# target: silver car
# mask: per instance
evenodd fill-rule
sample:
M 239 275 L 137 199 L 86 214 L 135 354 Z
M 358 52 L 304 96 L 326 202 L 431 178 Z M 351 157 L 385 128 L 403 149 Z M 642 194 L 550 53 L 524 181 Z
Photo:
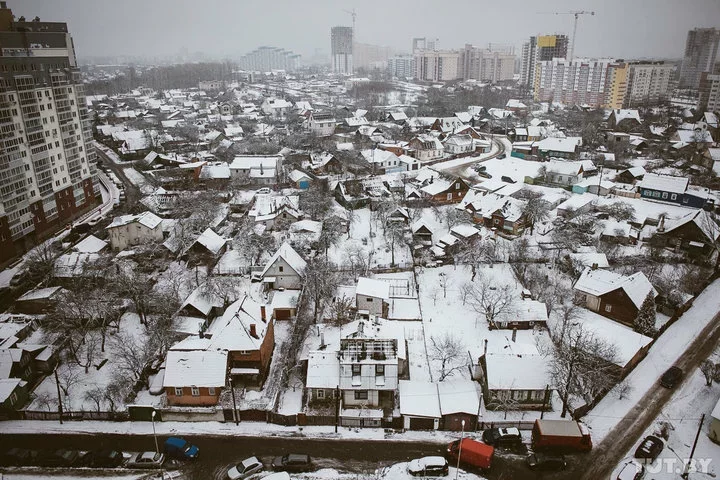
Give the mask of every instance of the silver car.
M 244 460 L 238 464 L 230 468 L 227 473 L 227 478 L 230 480 L 240 480 L 245 479 L 252 475 L 261 471 L 265 468 L 262 463 L 257 457 L 251 457 Z
M 148 451 L 135 454 L 129 459 L 125 466 L 128 468 L 161 468 L 165 460 L 165 455 L 154 451 Z

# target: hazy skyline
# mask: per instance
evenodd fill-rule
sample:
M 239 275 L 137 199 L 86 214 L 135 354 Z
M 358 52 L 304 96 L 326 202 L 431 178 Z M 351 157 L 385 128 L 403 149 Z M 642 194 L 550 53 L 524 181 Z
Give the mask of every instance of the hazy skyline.
M 682 56 L 688 30 L 697 27 L 720 27 L 720 0 L 606 0 L 602 1 L 548 0 L 544 2 L 514 1 L 457 0 L 453 2 L 423 2 L 403 0 L 367 0 L 361 3 L 347 0 L 277 0 L 271 3 L 254 0 L 126 0 L 122 1 L 94 0 L 7 0 L 16 17 L 23 15 L 28 19 L 38 16 L 45 21 L 67 22 L 79 57 L 106 56 L 172 56 L 183 50 L 217 56 L 235 58 L 262 45 L 282 47 L 308 57 L 318 50 L 329 53 L 330 27 L 337 25 L 352 25 L 351 15 L 345 11 L 354 9 L 357 13 L 356 41 L 394 47 L 409 52 L 412 37 L 438 38 L 441 49 L 460 48 L 466 43 L 482 46 L 492 43 L 514 45 L 519 56 L 521 44 L 532 34 L 572 33 L 573 16 L 544 13 L 577 10 L 594 10 L 595 16 L 583 15 L 579 21 L 575 56 L 627 58 L 678 58 Z

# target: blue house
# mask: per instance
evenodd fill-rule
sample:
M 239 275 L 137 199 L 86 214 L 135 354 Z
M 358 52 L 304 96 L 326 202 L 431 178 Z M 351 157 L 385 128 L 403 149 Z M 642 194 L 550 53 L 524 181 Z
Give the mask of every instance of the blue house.
M 297 188 L 302 189 L 308 189 L 310 185 L 311 180 L 310 176 L 299 170 L 293 170 L 289 175 L 290 180 L 295 184 Z
M 705 204 L 708 198 L 706 189 L 702 189 L 689 186 L 689 179 L 685 177 L 680 177 L 647 173 L 644 177 L 637 185 L 640 195 L 643 198 L 674 203 L 680 205 L 697 208 L 702 208 Z

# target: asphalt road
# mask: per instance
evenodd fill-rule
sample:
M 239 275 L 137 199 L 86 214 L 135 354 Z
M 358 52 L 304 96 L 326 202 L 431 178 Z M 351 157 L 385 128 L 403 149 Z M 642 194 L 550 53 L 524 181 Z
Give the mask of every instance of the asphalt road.
M 472 166 L 489 160 L 497 157 L 502 154 L 509 154 L 506 150 L 504 143 L 501 141 L 499 136 L 493 138 L 493 142 L 498 146 L 498 151 L 494 154 L 488 157 L 472 162 L 459 166 L 446 169 L 444 172 L 451 175 L 464 176 L 461 175 L 467 168 Z M 474 182 L 479 178 L 482 180 L 485 180 L 483 178 L 478 177 L 474 179 L 470 178 L 471 179 L 465 178 L 472 181 Z
M 427 455 L 444 455 L 444 446 L 435 443 L 406 441 L 371 441 L 332 439 L 314 439 L 302 437 L 276 437 L 184 436 L 188 440 L 198 445 L 201 451 L 199 459 L 182 467 L 192 480 L 222 479 L 228 467 L 254 454 L 267 464 L 276 456 L 291 452 L 309 454 L 320 468 L 332 468 L 346 472 L 370 474 L 380 467 Z M 84 450 L 103 448 L 114 448 L 126 451 L 155 450 L 153 436 L 65 434 L 0 435 L 0 450 L 15 447 L 38 449 L 49 449 L 66 448 Z M 551 475 L 532 472 L 525 467 L 523 455 L 500 453 L 495 457 L 492 469 L 482 475 L 491 480 L 559 480 L 564 477 L 560 474 Z M 571 463 L 578 461 L 581 457 L 568 458 Z M 164 437 L 159 437 L 161 448 Z
M 594 480 L 607 479 L 619 464 L 628 452 L 658 416 L 675 391 L 681 389 L 681 384 L 674 390 L 667 389 L 656 383 L 614 428 L 607 435 L 604 440 L 587 455 L 585 464 L 593 467 L 589 469 L 578 469 L 571 472 L 567 479 Z M 685 373 L 686 380 L 690 373 L 717 348 L 720 337 L 720 313 L 718 313 L 688 347 L 676 363 Z
M 131 182 L 129 180 L 124 173 L 123 167 L 132 167 L 132 161 L 122 165 L 117 164 L 110 159 L 100 148 L 96 148 L 97 156 L 98 160 L 101 162 L 113 172 L 123 184 L 126 195 L 126 202 L 129 207 L 133 206 L 140 200 L 141 196 L 140 190 Z

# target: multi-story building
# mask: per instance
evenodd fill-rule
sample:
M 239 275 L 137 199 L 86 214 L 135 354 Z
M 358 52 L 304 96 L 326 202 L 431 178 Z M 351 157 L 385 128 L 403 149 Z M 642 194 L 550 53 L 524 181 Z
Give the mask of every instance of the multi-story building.
M 394 53 L 394 49 L 391 47 L 355 42 L 353 50 L 353 61 L 355 68 L 374 69 L 382 69 L 386 68 L 388 60 Z
M 670 83 L 674 70 L 674 65 L 660 61 L 661 62 L 629 62 L 627 93 L 625 102 L 627 106 L 636 106 L 640 104 L 655 104 L 660 102 L 668 96 L 670 88 Z
M 467 44 L 466 44 L 459 57 L 459 77 L 465 80 L 471 79 L 495 82 L 505 80 L 512 80 L 514 75 L 515 56 L 512 47 L 500 48 L 489 48 L 485 49 Z
M 261 46 L 255 50 L 241 57 L 238 63 L 239 69 L 265 72 L 275 70 L 295 71 L 299 66 L 300 55 L 281 48 L 268 46 Z
M 412 39 L 412 52 L 414 55 L 417 51 L 426 50 L 435 50 L 437 46 L 438 39 L 436 37 L 435 39 L 424 37 L 418 37 Z
M 550 61 L 556 58 L 566 58 L 568 49 L 569 42 L 568 35 L 556 35 L 531 36 L 528 43 L 523 44 L 522 50 L 520 70 L 520 80 L 522 84 L 529 85 L 534 85 L 535 67 L 538 61 Z
M 627 76 L 628 68 L 627 63 L 617 62 L 612 59 L 605 59 L 591 60 L 578 58 L 571 61 L 556 58 L 550 61 L 537 62 L 533 89 L 535 101 L 553 101 L 573 105 L 584 105 L 616 109 L 622 108 L 627 92 Z
M 415 78 L 425 81 L 451 81 L 459 78 L 460 67 L 459 63 L 460 53 L 456 51 L 421 50 L 414 53 L 415 69 Z
M 353 27 L 337 26 L 331 28 L 331 45 L 332 71 L 335 73 L 348 74 L 352 74 L 354 70 L 353 57 Z
M 95 205 L 100 197 L 96 185 L 95 152 L 90 142 L 92 135 L 84 91 L 77 65 L 73 42 L 65 22 L 16 22 L 5 2 L 0 2 L 0 44 L 2 48 L 0 59 L 0 167 L 0 263 L 9 260 Z
M 390 76 L 401 78 L 413 77 L 415 74 L 415 60 L 413 56 L 407 55 L 395 56 L 388 59 L 388 72 Z
M 720 112 L 720 64 L 716 66 L 716 67 L 713 73 L 704 72 L 701 75 L 699 90 L 699 110 L 702 112 L 706 111 L 713 112 Z
M 702 72 L 712 72 L 720 46 L 720 30 L 713 28 L 696 28 L 688 32 L 685 50 L 679 78 L 679 86 L 682 88 L 698 88 Z

